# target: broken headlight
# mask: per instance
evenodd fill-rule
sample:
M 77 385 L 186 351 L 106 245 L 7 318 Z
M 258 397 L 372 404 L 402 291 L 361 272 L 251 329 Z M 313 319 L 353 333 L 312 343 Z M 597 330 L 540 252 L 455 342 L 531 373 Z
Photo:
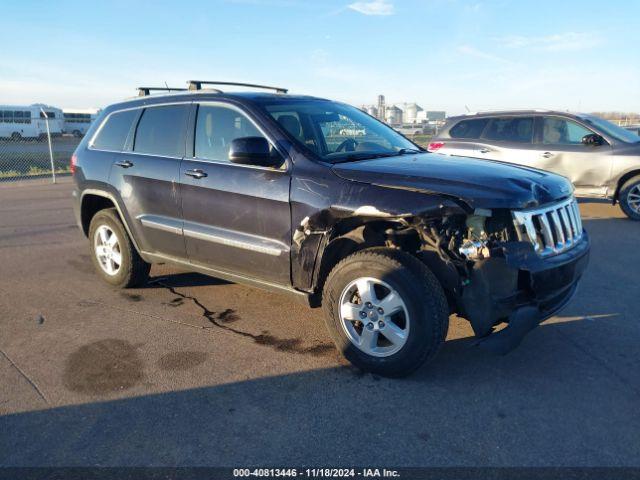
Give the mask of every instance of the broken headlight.
M 485 229 L 486 223 L 486 219 L 491 216 L 491 211 L 483 209 L 476 209 L 473 215 L 469 215 L 466 220 L 465 224 L 467 228 L 467 237 L 463 240 L 462 244 L 459 248 L 459 253 L 471 260 L 478 260 L 490 257 L 490 252 L 488 246 L 488 237 Z

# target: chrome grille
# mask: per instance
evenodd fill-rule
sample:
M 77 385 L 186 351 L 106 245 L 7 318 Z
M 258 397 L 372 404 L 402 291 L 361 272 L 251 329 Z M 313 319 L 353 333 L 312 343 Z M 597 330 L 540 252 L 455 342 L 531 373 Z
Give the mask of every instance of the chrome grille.
M 516 211 L 512 212 L 518 240 L 531 242 L 536 252 L 541 256 L 547 256 L 563 252 L 571 248 L 581 240 L 583 231 L 579 208 L 575 198 L 555 204 L 535 209 Z

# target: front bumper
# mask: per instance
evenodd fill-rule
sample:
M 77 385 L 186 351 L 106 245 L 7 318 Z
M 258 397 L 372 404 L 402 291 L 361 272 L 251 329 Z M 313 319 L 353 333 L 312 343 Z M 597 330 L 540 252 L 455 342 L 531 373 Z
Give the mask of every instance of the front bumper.
M 512 341 L 516 346 L 527 332 L 562 309 L 571 299 L 588 264 L 590 248 L 588 233 L 584 232 L 581 241 L 569 250 L 558 255 L 541 258 L 527 242 L 510 242 L 493 251 L 491 258 L 474 263 L 467 285 L 463 286 L 459 299 L 459 309 L 462 315 L 469 320 L 477 337 L 485 337 L 493 333 L 493 326 L 505 321 L 509 323 L 509 327 L 499 332 L 503 338 L 507 334 L 517 336 Z M 515 323 L 526 323 L 526 329 L 522 325 L 512 329 Z

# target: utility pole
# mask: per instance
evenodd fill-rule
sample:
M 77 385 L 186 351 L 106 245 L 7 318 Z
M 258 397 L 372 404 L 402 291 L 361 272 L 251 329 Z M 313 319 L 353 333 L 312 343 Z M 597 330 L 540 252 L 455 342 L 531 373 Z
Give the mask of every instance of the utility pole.
M 54 185 L 56 182 L 55 170 L 54 159 L 52 149 L 52 144 L 49 123 L 49 118 L 47 113 L 41 107 L 41 111 L 45 119 L 46 128 L 48 141 L 49 152 L 51 167 L 52 174 L 52 178 Z

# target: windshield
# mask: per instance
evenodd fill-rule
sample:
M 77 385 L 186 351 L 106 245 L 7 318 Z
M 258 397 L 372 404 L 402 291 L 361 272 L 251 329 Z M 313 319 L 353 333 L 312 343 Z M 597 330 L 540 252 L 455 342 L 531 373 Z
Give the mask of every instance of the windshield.
M 640 138 L 634 132 L 627 130 L 599 117 L 588 115 L 582 117 L 586 122 L 593 125 L 615 139 L 627 143 L 636 143 L 640 142 Z
M 264 105 L 265 110 L 280 124 L 293 140 L 314 152 L 323 160 L 333 163 L 407 154 L 420 152 L 420 148 L 389 127 L 356 108 L 335 102 L 320 100 L 305 100 L 301 101 L 281 102 Z

